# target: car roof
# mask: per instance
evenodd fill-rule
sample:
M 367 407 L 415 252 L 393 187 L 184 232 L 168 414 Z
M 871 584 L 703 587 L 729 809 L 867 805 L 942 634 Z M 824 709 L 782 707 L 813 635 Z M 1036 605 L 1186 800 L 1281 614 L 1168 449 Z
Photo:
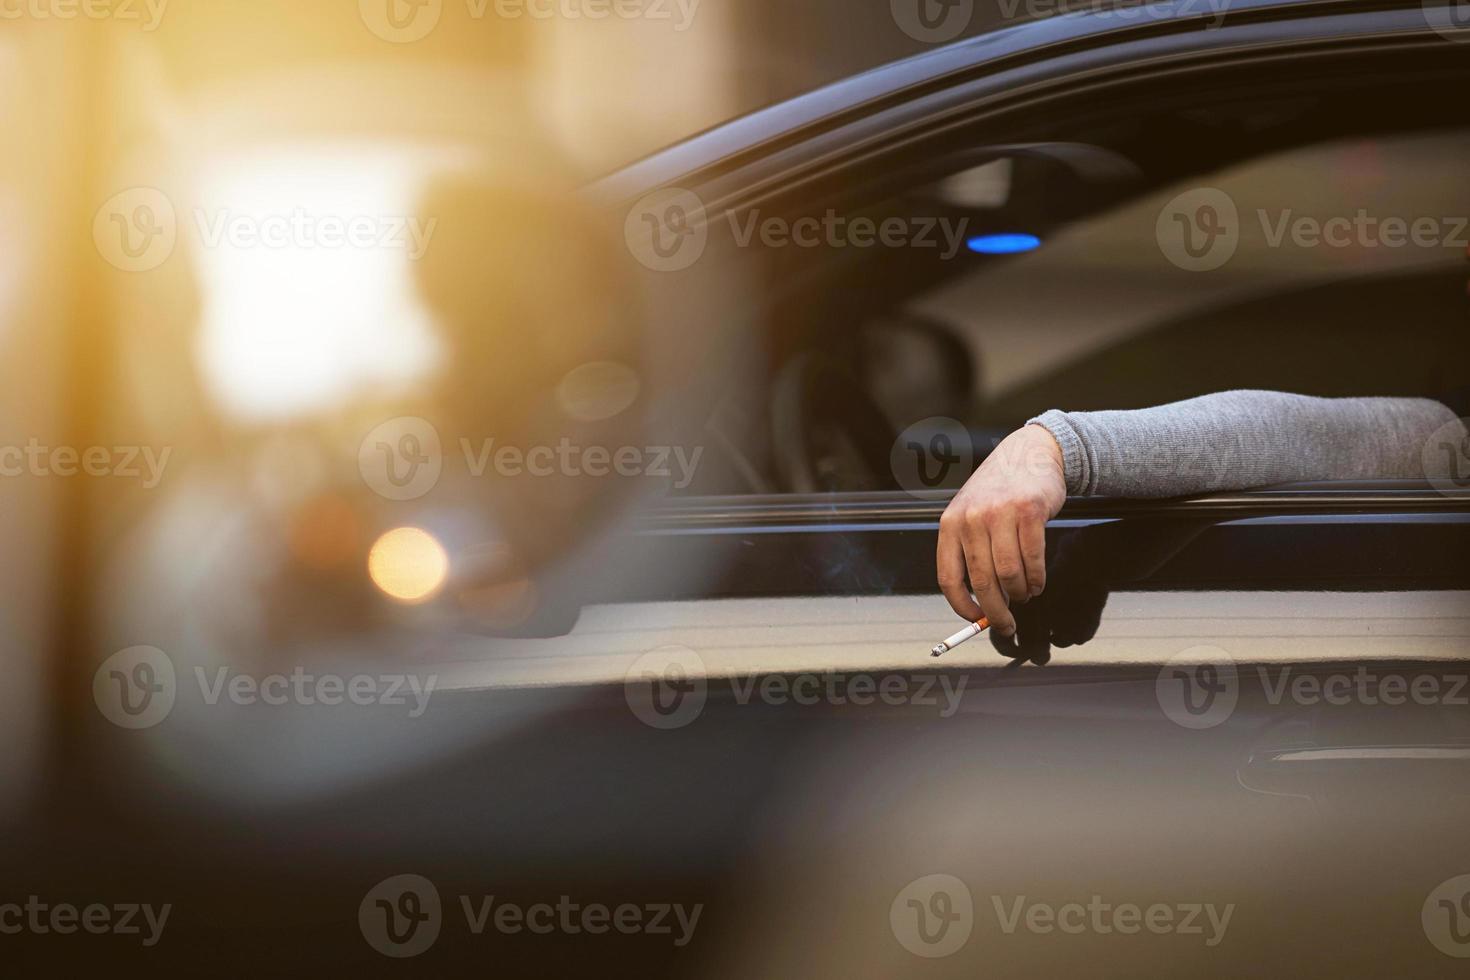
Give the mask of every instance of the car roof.
M 868 70 L 737 118 L 647 156 L 596 182 L 590 189 L 594 197 L 606 200 L 623 200 L 666 183 L 716 166 L 723 161 L 786 142 L 798 134 L 826 128 L 865 111 L 931 88 L 957 76 L 972 75 L 994 63 L 1032 56 L 1044 57 L 1053 51 L 1110 44 L 1110 35 L 1136 35 L 1139 28 L 1172 33 L 1218 27 L 1219 17 L 1271 13 L 1287 9 L 1305 14 L 1345 12 L 1341 0 L 1170 0 L 1161 3 L 1108 5 L 1032 20 L 952 43 Z

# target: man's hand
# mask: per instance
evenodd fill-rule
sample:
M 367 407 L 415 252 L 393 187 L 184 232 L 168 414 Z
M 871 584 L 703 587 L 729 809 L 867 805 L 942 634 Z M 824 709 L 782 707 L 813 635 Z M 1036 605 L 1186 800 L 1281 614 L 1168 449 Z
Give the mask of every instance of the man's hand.
M 1009 609 L 1010 601 L 1022 602 L 1041 593 L 1046 583 L 1045 554 L 1045 524 L 1060 511 L 1067 497 L 1061 449 L 1052 435 L 1042 426 L 1030 425 L 1013 433 L 1000 443 L 955 497 L 941 518 L 937 554 L 938 584 L 956 613 L 970 622 L 987 616 L 993 629 L 1004 636 L 1014 634 L 1016 626 Z

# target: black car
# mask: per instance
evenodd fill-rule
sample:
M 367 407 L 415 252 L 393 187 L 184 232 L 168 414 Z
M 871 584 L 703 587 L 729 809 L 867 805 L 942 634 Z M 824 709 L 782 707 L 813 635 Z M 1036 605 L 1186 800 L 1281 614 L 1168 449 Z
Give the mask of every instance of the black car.
M 84 499 L 77 512 L 118 533 L 76 562 L 83 648 L 57 686 L 65 775 L 8 877 L 70 894 L 147 894 L 175 905 L 172 942 L 141 952 L 122 940 L 76 954 L 172 970 L 207 958 L 226 972 L 697 976 L 1348 975 L 1454 975 L 1470 950 L 1470 447 L 1446 433 L 1422 448 L 1452 479 L 1272 487 L 1181 501 L 1072 500 L 1048 529 L 1049 589 L 1020 607 L 1015 642 L 973 640 L 936 659 L 930 647 L 960 627 L 934 583 L 937 522 L 949 498 L 1004 435 L 1045 410 L 1128 409 L 1234 388 L 1436 398 L 1470 415 L 1470 187 L 1462 177 L 1470 151 L 1470 49 L 1449 5 L 1310 1 L 1093 6 L 937 48 L 714 128 L 557 200 L 519 209 L 474 177 L 440 186 L 436 212 L 512 223 L 536 276 L 512 277 L 461 238 L 423 264 L 418 286 L 459 330 L 442 383 L 442 409 L 350 417 L 307 527 L 340 520 L 444 573 L 429 586 L 316 560 L 315 538 L 264 505 L 237 509 L 226 526 L 187 489 L 118 514 Z M 303 661 L 318 672 L 399 682 L 398 701 L 271 704 L 263 675 L 291 680 Z M 229 705 L 227 665 L 247 647 L 259 656 L 255 699 Z M 118 737 L 150 702 L 126 698 L 172 677 L 166 716 Z M 65 961 L 31 935 L 20 956 Z M 213 600 L 248 595 L 251 620 Z

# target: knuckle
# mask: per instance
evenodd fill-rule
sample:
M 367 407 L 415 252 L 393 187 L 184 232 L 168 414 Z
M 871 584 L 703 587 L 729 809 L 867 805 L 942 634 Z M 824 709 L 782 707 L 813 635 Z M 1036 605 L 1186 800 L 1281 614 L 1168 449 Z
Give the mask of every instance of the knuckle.
M 998 577 L 1004 580 L 1013 580 L 1020 576 L 1021 569 L 1020 564 L 1013 559 L 1007 559 L 996 560 L 995 569 Z

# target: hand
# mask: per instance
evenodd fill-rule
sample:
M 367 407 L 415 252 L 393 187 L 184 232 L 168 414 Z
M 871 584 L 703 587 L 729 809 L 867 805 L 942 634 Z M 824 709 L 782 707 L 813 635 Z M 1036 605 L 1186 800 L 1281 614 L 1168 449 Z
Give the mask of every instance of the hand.
M 985 616 L 999 635 L 1012 636 L 1017 626 L 1008 606 L 1041 594 L 1046 584 L 1045 551 L 1045 524 L 1060 511 L 1067 498 L 1062 453 L 1054 437 L 1042 426 L 1030 425 L 1015 432 L 1002 441 L 957 494 L 941 518 L 937 555 L 938 585 L 956 613 L 969 622 Z
M 1048 663 L 1053 647 L 1062 648 L 1091 641 L 1098 630 L 1110 592 L 1129 589 L 1152 578 L 1215 524 L 1214 518 L 1123 519 L 1059 532 L 1051 543 L 1047 590 L 1040 598 L 1012 610 L 1018 628 L 1013 638 L 991 632 L 994 649 L 1017 662 Z
M 1011 610 L 1018 628 L 1014 636 L 1003 636 L 993 630 L 989 636 L 996 651 L 1012 660 L 1014 665 L 1028 662 L 1041 666 L 1050 662 L 1053 647 L 1063 648 L 1088 642 L 1096 635 L 1108 599 L 1111 581 L 1108 571 L 1128 545 L 1115 531 L 1119 524 L 1091 526 L 1060 532 L 1049 541 L 1046 591 L 1035 599 Z

